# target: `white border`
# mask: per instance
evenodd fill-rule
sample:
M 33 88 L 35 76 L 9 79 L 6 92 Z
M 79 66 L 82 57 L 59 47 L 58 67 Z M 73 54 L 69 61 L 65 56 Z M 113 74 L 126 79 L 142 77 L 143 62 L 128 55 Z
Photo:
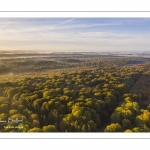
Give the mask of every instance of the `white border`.
M 42 139 L 40 138 L 47 139 L 150 139 L 150 134 L 148 133 L 133 133 L 135 132 L 129 133 L 117 133 L 119 132 L 111 133 L 102 132 L 88 133 L 82 133 L 84 132 L 78 133 L 63 133 L 65 132 L 60 133 L 56 132 L 55 134 L 54 132 L 48 133 L 16 133 L 7 133 L 4 132 L 0 133 L 0 139 L 32 139 Z
M 149 11 L 149 0 L 143 0 L 145 1 L 137 0 L 2 0 L 4 1 L 0 1 L 0 11 Z
M 99 17 L 104 18 L 108 17 L 110 18 L 111 17 L 115 18 L 113 17 L 122 18 L 134 18 L 132 17 L 137 18 L 142 17 L 146 18 L 144 17 L 150 17 L 150 12 L 0 12 L 0 18 L 4 18 L 17 17 L 22 17 L 20 18 L 27 17 L 35 17 L 40 18 L 40 17 L 44 18 L 48 17 L 53 18 L 57 18 L 61 17 L 66 18 L 71 18 L 69 17 L 74 18 L 74 17 L 77 18 L 99 18 Z

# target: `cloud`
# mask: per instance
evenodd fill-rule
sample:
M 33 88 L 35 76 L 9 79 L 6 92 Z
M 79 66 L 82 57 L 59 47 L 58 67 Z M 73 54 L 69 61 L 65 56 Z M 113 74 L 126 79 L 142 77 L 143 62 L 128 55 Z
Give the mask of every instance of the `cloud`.
M 34 19 L 34 24 L 32 18 L 26 18 L 24 19 L 6 20 L 0 23 L 0 49 L 37 49 L 41 50 L 45 49 L 62 50 L 99 50 L 103 49 L 104 50 L 130 49 L 141 49 L 142 46 L 148 49 L 150 41 L 150 32 L 144 33 L 140 33 L 138 30 L 136 33 L 128 32 L 128 28 L 124 28 L 124 30 L 119 31 L 117 27 L 123 25 L 123 21 L 119 20 L 115 22 L 113 19 L 109 21 L 97 22 L 84 22 L 77 18 L 68 19 L 64 19 L 55 21 L 49 21 L 45 23 L 40 20 L 38 20 Z M 100 27 L 115 27 L 115 31 L 111 29 L 104 30 Z M 135 23 L 135 19 L 133 22 L 131 19 L 125 22 L 129 24 Z M 95 27 L 99 27 L 97 31 L 94 31 Z
M 9 22 L 1 25 L 0 24 L 0 29 L 4 29 L 4 28 L 12 32 L 11 28 L 15 32 L 30 32 L 28 33 L 37 32 L 41 33 L 55 31 L 63 32 L 65 30 L 84 29 L 87 28 L 107 26 L 114 26 L 121 25 L 121 23 L 82 23 L 76 18 L 74 18 L 62 21 L 59 23 L 54 23 L 49 21 L 48 23 L 37 25 L 35 22 L 33 24 L 32 18 L 27 18 L 23 19 L 19 19 L 14 21 L 7 21 Z M 6 20 L 5 22 L 7 22 Z M 41 21 L 42 23 L 42 20 Z
M 73 19 L 69 19 L 58 24 L 58 25 L 62 25 L 70 23 L 71 23 L 77 18 L 71 18 Z
M 0 29 L 6 27 L 7 27 L 11 25 L 15 25 L 16 23 L 21 22 L 26 20 L 30 20 L 30 18 L 26 18 L 22 19 L 15 19 L 14 21 L 14 19 L 10 21 L 6 20 L 6 19 L 2 21 L 1 19 Z M 4 22 L 4 23 L 3 24 L 3 22 Z

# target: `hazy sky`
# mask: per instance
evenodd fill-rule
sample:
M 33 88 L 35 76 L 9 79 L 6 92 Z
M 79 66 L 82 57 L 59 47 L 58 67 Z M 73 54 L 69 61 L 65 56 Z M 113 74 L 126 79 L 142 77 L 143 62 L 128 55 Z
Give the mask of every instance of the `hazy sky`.
M 150 18 L 0 18 L 0 50 L 29 50 L 33 51 L 33 50 L 54 52 L 55 51 L 91 51 L 89 52 L 98 51 L 146 51 L 150 50 Z

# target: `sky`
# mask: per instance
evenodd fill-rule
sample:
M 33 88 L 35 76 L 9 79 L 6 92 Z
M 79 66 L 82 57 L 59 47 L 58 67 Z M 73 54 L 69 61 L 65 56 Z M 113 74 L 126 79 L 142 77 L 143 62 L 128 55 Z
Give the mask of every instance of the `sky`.
M 103 52 L 126 51 L 150 51 L 150 18 L 0 18 L 0 50 L 14 51 L 15 50 L 25 51 L 58 52 Z

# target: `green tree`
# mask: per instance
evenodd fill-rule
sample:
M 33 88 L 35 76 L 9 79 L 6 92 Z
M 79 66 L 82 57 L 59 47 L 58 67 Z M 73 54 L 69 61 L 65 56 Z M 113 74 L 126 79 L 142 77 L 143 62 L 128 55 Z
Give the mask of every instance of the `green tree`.
M 113 123 L 109 125 L 104 129 L 104 132 L 121 132 L 122 130 L 121 125 L 118 123 Z
M 126 119 L 123 119 L 122 122 L 122 129 L 124 130 L 128 129 L 132 129 L 133 126 L 130 120 Z
M 18 114 L 18 110 L 14 109 L 10 109 L 12 110 L 9 110 L 9 115 L 11 116 L 17 114 Z
M 53 125 L 49 125 L 47 126 L 43 126 L 43 132 L 57 132 L 57 130 L 55 126 Z
M 8 116 L 6 115 L 8 114 L 2 113 L 0 115 L 0 120 L 7 121 Z
M 1 104 L 0 107 L 0 113 L 8 113 L 8 104 Z
M 40 124 L 38 120 L 33 120 L 32 125 L 32 127 L 38 127 L 39 129 L 40 125 Z
M 41 129 L 37 127 L 35 127 L 31 129 L 27 132 L 41 132 Z

